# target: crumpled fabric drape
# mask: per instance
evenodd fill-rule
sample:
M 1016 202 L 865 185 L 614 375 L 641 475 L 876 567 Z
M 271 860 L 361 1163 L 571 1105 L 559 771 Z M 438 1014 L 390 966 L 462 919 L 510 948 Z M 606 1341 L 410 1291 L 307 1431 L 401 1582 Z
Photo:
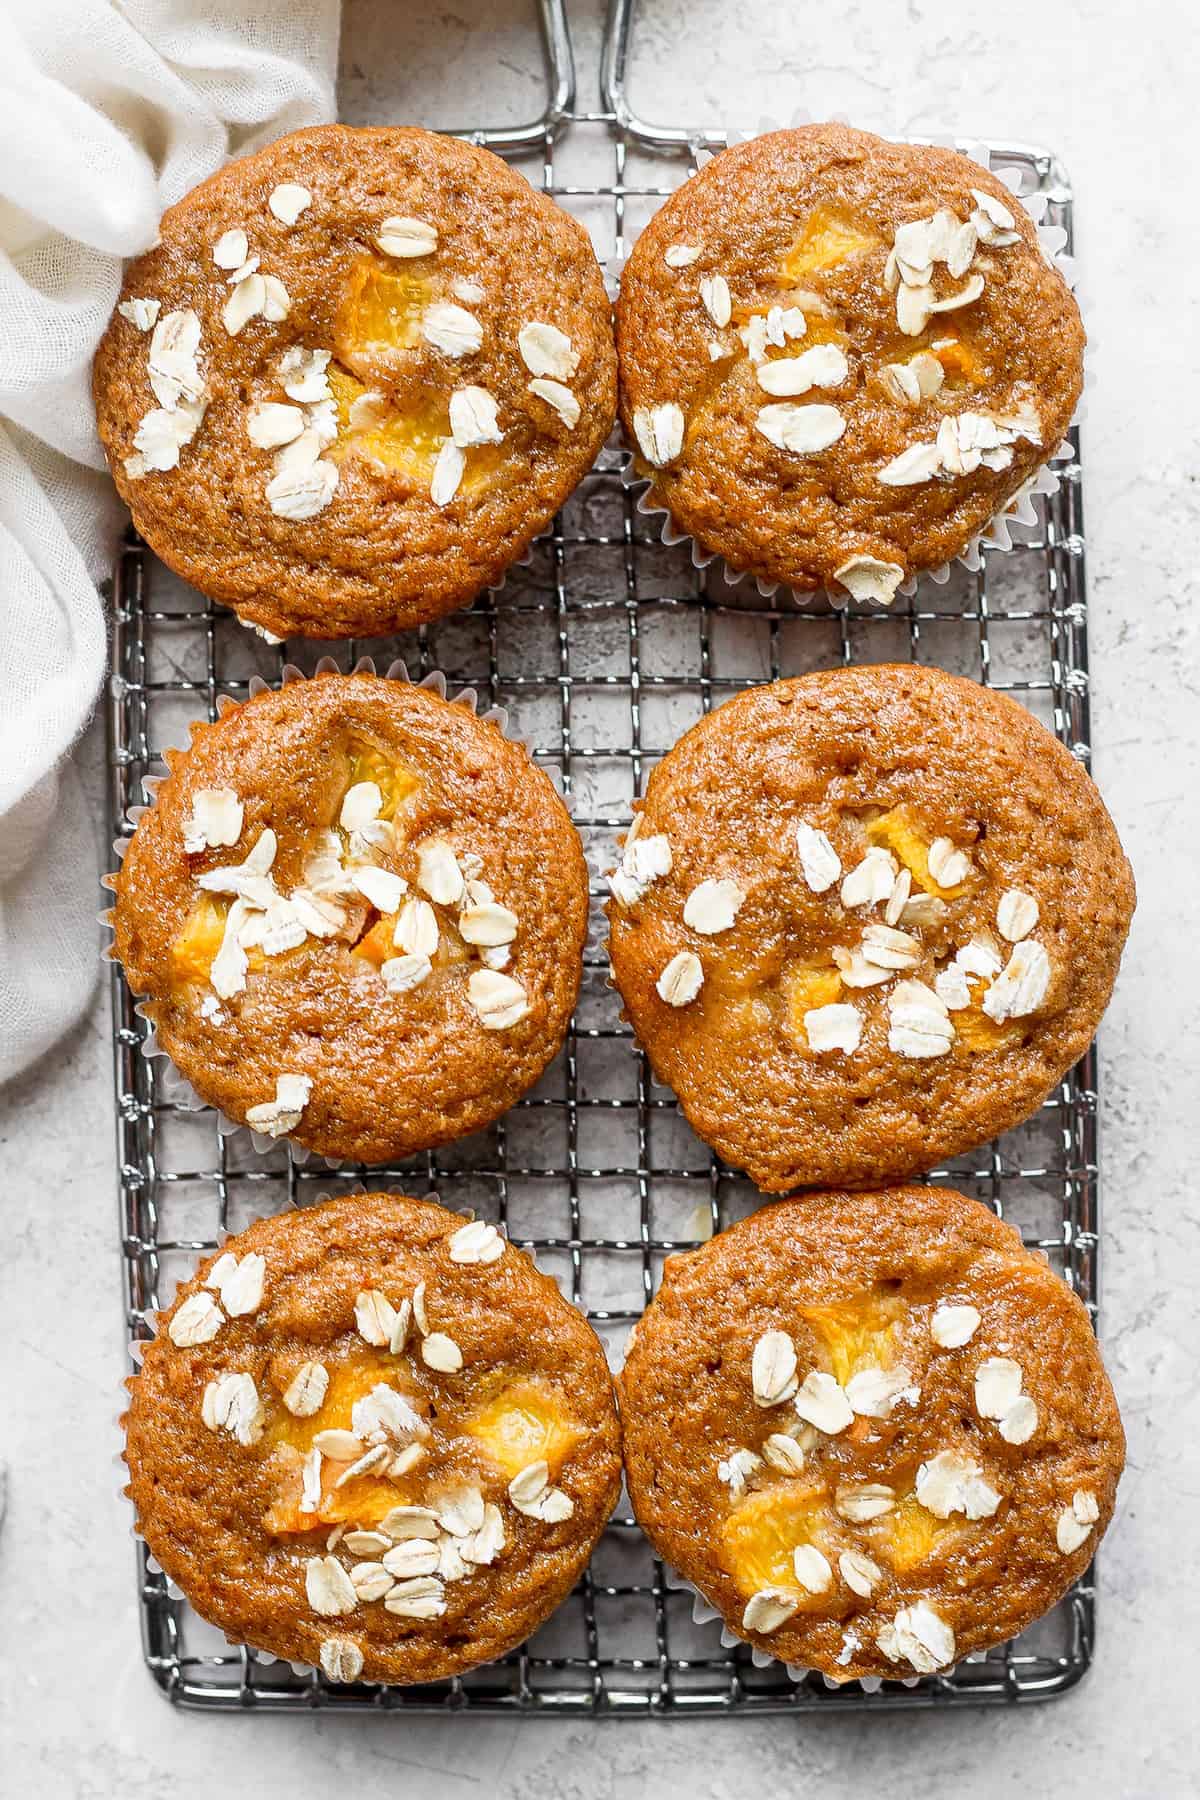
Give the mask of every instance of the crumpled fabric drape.
M 110 565 L 122 515 L 96 437 L 90 391 L 91 356 L 118 296 L 123 261 L 154 241 L 161 212 L 232 155 L 333 115 L 340 0 L 7 0 L 0 12 L 0 1082 L 28 1066 L 78 1021 L 98 969 L 97 858 L 103 822 L 90 816 L 68 752 L 90 715 L 103 675 L 107 634 L 97 584 Z

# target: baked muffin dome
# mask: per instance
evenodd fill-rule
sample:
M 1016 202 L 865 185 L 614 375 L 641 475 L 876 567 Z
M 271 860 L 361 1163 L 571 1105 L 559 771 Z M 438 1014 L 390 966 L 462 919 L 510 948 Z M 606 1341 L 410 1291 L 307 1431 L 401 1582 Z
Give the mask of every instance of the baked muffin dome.
M 189 750 L 165 752 L 170 773 L 139 822 L 115 880 L 114 951 L 155 1026 L 159 1043 L 205 1101 L 258 1132 L 289 1137 L 329 1157 L 379 1162 L 444 1143 L 489 1125 L 535 1082 L 562 1043 L 580 983 L 589 881 L 577 833 L 548 777 L 496 725 L 427 688 L 359 673 L 292 681 L 194 726 Z
M 470 1222 L 432 1203 L 376 1192 L 342 1198 L 259 1221 L 204 1261 L 164 1313 L 130 1391 L 125 1452 L 140 1536 L 199 1613 L 237 1641 L 322 1667 L 331 1679 L 410 1683 L 447 1677 L 507 1653 L 556 1608 L 581 1572 L 618 1496 L 621 1469 L 618 1419 L 605 1356 L 595 1334 L 547 1276 L 484 1221 Z
M 763 1207 L 698 1250 L 668 1259 L 661 1289 L 636 1329 L 620 1384 L 627 1480 L 637 1519 L 660 1554 L 717 1608 L 732 1631 L 785 1662 L 816 1668 L 834 1679 L 931 1673 L 1015 1635 L 1052 1606 L 1088 1563 L 1111 1517 L 1125 1453 L 1121 1422 L 1085 1308 L 1055 1273 L 982 1205 L 950 1190 L 907 1187 L 872 1193 L 817 1193 Z
M 954 150 L 892 143 L 841 125 L 817 124 L 770 133 L 720 153 L 670 197 L 639 237 L 624 273 L 617 313 L 622 419 L 638 465 L 676 525 L 735 568 L 802 591 L 824 586 L 887 603 L 902 579 L 955 557 L 1062 442 L 1081 392 L 1084 336 L 1076 304 L 1059 271 L 1047 262 L 1028 214 L 993 174 Z
M 585 230 L 489 150 L 419 129 L 330 126 L 297 132 L 225 167 L 164 214 L 159 243 L 128 266 L 119 305 L 96 355 L 94 384 L 99 432 L 118 486 L 142 535 L 171 568 L 269 634 L 334 637 L 390 633 L 446 614 L 498 579 L 578 484 L 611 429 L 616 405 L 611 307 Z
M 928 1169 L 1027 1118 L 1088 1045 L 1109 998 L 1135 901 L 1132 875 L 1098 792 L 1079 763 L 1017 702 L 931 667 L 874 665 L 837 669 L 747 690 L 697 723 L 654 770 L 612 883 L 610 949 L 615 981 L 658 1078 L 673 1087 L 694 1130 L 766 1191 L 832 1183 L 866 1185 Z

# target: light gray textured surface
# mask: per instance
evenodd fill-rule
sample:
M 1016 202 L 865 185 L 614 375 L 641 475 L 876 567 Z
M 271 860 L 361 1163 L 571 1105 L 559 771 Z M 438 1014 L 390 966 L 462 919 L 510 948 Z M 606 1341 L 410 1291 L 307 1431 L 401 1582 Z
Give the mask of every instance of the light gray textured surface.
M 3 1786 L 44 1799 L 285 1791 L 296 1800 L 348 1789 L 357 1795 L 581 1797 L 892 1794 L 1179 1796 L 1196 1793 L 1200 1740 L 1188 1643 L 1200 1586 L 1195 1519 L 1200 1480 L 1194 1293 L 1200 1262 L 1196 1184 L 1188 1175 L 1198 1090 L 1195 959 L 1189 942 L 1200 837 L 1200 665 L 1194 547 L 1198 531 L 1195 227 L 1180 179 L 1191 162 L 1198 61 L 1191 17 L 1179 4 L 1046 6 L 1043 0 L 819 7 L 778 0 L 647 0 L 635 48 L 634 97 L 653 115 L 707 122 L 843 110 L 865 125 L 933 126 L 1053 144 L 1073 173 L 1092 357 L 1086 444 L 1096 771 L 1139 875 L 1140 912 L 1104 1031 L 1105 1347 L 1129 1430 L 1129 1467 L 1102 1560 L 1099 1663 L 1082 1689 L 1053 1706 L 1000 1714 L 695 1725 L 201 1718 L 173 1713 L 154 1692 L 140 1662 L 126 1508 L 117 1498 L 115 1409 L 122 1366 L 106 1016 L 99 998 L 77 1040 L 0 1098 L 9 1237 L 0 1274 L 7 1370 L 3 1454 L 9 1465 L 9 1512 L 0 1535 Z M 454 123 L 529 115 L 541 105 L 539 51 L 524 0 L 485 0 L 457 12 L 422 0 L 351 0 L 346 13 L 343 101 L 346 118 Z M 600 5 L 574 0 L 582 103 L 593 103 Z M 99 813 L 103 782 L 95 730 L 79 751 Z

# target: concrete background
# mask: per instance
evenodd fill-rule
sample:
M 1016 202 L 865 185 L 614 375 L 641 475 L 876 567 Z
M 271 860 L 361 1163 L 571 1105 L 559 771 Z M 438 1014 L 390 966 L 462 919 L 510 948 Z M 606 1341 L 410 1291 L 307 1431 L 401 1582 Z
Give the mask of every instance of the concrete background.
M 1189 1650 L 1197 1603 L 1200 1411 L 1195 1374 L 1195 1283 L 1200 1271 L 1196 1185 L 1189 1165 L 1197 1101 L 1197 963 L 1192 941 L 1200 834 L 1200 664 L 1197 613 L 1197 304 L 1193 116 L 1200 66 L 1191 11 L 1170 0 L 1049 7 L 1039 0 L 800 5 L 786 0 L 644 0 L 634 54 L 633 97 L 654 117 L 733 123 L 843 110 L 867 126 L 950 127 L 1055 146 L 1073 175 L 1093 359 L 1085 445 L 1096 771 L 1139 876 L 1140 908 L 1115 1000 L 1101 1033 L 1106 1254 L 1105 1349 L 1125 1413 L 1130 1452 L 1118 1519 L 1102 1555 L 1100 1654 L 1088 1682 L 1061 1703 L 1016 1713 L 677 1725 L 234 1718 L 175 1715 L 155 1693 L 140 1661 L 126 1508 L 117 1498 L 115 1411 L 122 1368 L 106 1005 L 100 992 L 78 1036 L 0 1098 L 8 1238 L 0 1272 L 7 1372 L 2 1453 L 9 1466 L 9 1511 L 0 1539 L 3 1786 L 41 1799 L 242 1793 L 542 1797 L 797 1795 L 928 1795 L 1181 1796 L 1196 1793 L 1200 1740 Z M 525 0 L 481 0 L 469 6 L 349 0 L 343 30 L 343 116 L 448 125 L 528 116 L 541 108 L 540 49 Z M 581 104 L 593 106 L 602 6 L 573 0 Z M 101 816 L 101 743 L 93 728 L 77 755 Z

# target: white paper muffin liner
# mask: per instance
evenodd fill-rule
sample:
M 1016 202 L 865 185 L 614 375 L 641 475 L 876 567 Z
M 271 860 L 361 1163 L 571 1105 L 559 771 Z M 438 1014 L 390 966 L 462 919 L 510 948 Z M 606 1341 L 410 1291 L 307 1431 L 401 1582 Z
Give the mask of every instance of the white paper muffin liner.
M 809 1675 L 818 1672 L 801 1665 L 785 1663 L 733 1633 L 725 1623 L 722 1615 L 694 1585 L 668 1566 L 664 1565 L 666 1584 L 672 1591 L 688 1594 L 692 1597 L 692 1619 L 698 1626 L 720 1621 L 720 1642 L 724 1649 L 749 1649 L 753 1665 L 757 1668 L 780 1667 L 794 1683 L 802 1683 Z M 867 1695 L 879 1693 L 885 1678 L 875 1676 L 850 1677 L 840 1680 L 821 1672 L 821 1681 L 830 1690 L 857 1684 Z M 902 1676 L 898 1674 L 886 1678 L 906 1688 L 916 1688 L 922 1678 L 918 1675 Z M 953 1667 L 938 1671 L 939 1677 L 949 1677 L 955 1672 Z
M 636 472 L 634 451 L 622 445 L 619 475 L 624 486 L 636 495 L 637 512 L 659 522 L 659 539 L 665 547 L 689 544 L 693 568 L 703 572 L 716 565 L 729 589 L 753 583 L 761 600 L 772 601 L 782 590 L 799 609 L 823 600 L 839 611 L 856 605 L 869 612 L 886 612 L 891 603 L 855 602 L 845 589 L 798 590 L 732 566 L 719 552 L 706 551 L 689 532 L 676 525 L 667 506 L 653 498 L 653 479 Z M 1052 495 L 1061 485 L 1057 465 L 1075 454 L 1066 437 L 998 513 L 971 537 L 961 553 L 943 564 L 906 578 L 897 593 L 911 598 L 923 578 L 944 586 L 956 564 L 974 575 L 982 565 L 984 544 L 993 552 L 1009 553 L 1020 540 L 1012 534 L 1037 531 L 1040 523 L 1034 499 Z M 982 141 L 969 141 L 963 150 L 954 134 L 942 131 L 910 139 L 900 132 L 879 132 L 893 142 L 910 142 L 958 150 L 997 177 L 1010 191 L 1033 220 L 1043 252 L 1063 276 L 1069 288 L 1077 291 L 1076 259 L 1065 252 L 1066 232 L 1062 227 L 1041 224 L 1049 199 L 1044 193 L 1021 194 L 1024 171 L 1008 165 Z M 729 147 L 781 128 L 776 120 L 763 119 L 756 131 L 730 131 Z M 610 290 L 615 296 L 628 255 L 608 257 L 606 271 Z M 791 128 L 826 116 L 799 110 L 790 121 Z M 1071 429 L 1084 421 L 1083 395 L 1071 421 Z M 701 150 L 695 159 L 701 168 L 719 151 Z M 851 123 L 841 114 L 832 116 L 835 123 Z
M 257 1154 L 264 1156 L 286 1144 L 295 1163 L 303 1164 L 318 1154 L 285 1134 L 273 1138 L 231 1119 L 202 1099 L 159 1042 L 143 1001 L 134 1005 L 135 1014 L 150 1025 L 138 1047 L 148 1061 L 162 1060 L 157 1082 L 166 1102 L 185 1111 L 214 1110 L 219 1136 L 247 1140 Z M 402 658 L 389 664 L 383 678 L 431 690 L 451 704 L 464 706 L 485 722 L 495 724 L 507 741 L 530 751 L 528 740 L 509 725 L 509 712 L 501 706 L 478 711 L 478 691 L 468 686 L 448 697 L 448 679 L 441 670 L 431 671 L 414 683 Z M 152 805 L 166 775 L 142 778 L 146 804 L 129 808 L 127 815 L 135 827 Z M 333 657 L 322 657 L 311 677 L 345 673 Z M 311 678 L 290 662 L 283 667 L 281 686 Z M 373 657 L 362 656 L 349 673 L 374 675 L 378 673 Z M 273 685 L 257 674 L 248 683 L 248 697 L 253 698 Z M 112 842 L 118 863 L 122 861 L 131 841 L 131 835 L 123 835 Z M 114 933 L 114 908 L 107 908 L 99 914 L 100 924 Z M 225 695 L 217 704 L 221 718 L 240 703 Z M 346 1165 L 347 1159 L 319 1157 L 320 1162 L 334 1172 Z M 102 960 L 107 964 L 117 960 L 111 941 L 102 950 Z M 100 884 L 112 891 L 116 876 L 105 873 Z

